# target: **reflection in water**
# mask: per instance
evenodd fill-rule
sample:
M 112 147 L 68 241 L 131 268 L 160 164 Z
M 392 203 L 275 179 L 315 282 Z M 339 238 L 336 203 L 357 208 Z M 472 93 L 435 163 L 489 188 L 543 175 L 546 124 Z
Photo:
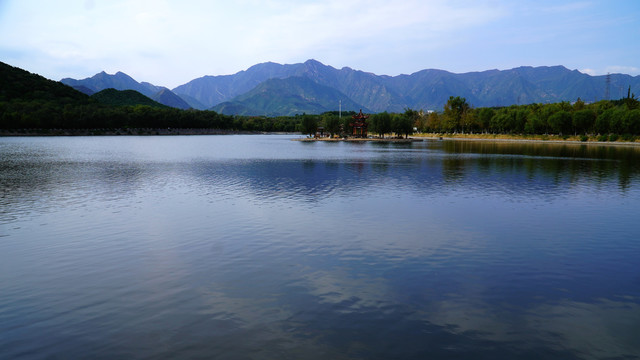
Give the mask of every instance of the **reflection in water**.
M 508 142 L 468 141 L 443 141 L 443 151 L 454 154 L 467 154 L 488 155 L 492 156 L 491 163 L 498 159 L 496 166 L 504 170 L 512 166 L 520 168 L 521 164 L 512 164 L 516 160 L 524 161 L 527 169 L 531 176 L 536 176 L 538 172 L 556 179 L 565 176 L 572 182 L 587 177 L 600 180 L 617 177 L 621 189 L 627 189 L 633 176 L 637 176 L 639 170 L 640 148 L 633 146 L 602 146 L 575 144 L 513 143 Z M 506 157 L 498 157 L 494 155 L 503 155 Z M 484 164 L 489 166 L 489 161 Z
M 285 136 L 195 137 L 14 138 L 0 140 L 0 265 L 0 349 L 7 358 L 63 357 L 106 358 L 187 358 L 191 357 L 343 359 L 400 358 L 544 358 L 567 359 L 632 358 L 640 352 L 635 336 L 640 330 L 639 244 L 636 240 L 639 192 L 638 155 L 635 148 L 435 141 L 407 144 L 298 143 Z
M 442 148 L 445 152 L 452 153 L 500 154 L 503 155 L 519 155 L 541 157 L 602 159 L 621 161 L 619 160 L 627 161 L 637 159 L 640 154 L 640 148 L 633 146 L 606 146 L 579 144 L 572 143 L 564 144 L 551 144 L 535 142 L 503 142 L 481 141 L 441 141 Z

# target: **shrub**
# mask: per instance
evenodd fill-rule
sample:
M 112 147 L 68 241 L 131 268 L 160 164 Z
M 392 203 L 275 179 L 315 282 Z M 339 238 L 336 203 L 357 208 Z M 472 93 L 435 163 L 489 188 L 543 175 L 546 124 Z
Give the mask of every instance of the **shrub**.
M 618 140 L 618 135 L 616 134 L 610 134 L 609 137 L 609 141 L 610 141 L 614 142 Z
M 635 136 L 631 135 L 633 134 L 626 133 L 620 137 L 624 141 L 629 142 L 633 142 L 635 140 Z
M 584 142 L 588 141 L 589 137 L 586 135 L 581 135 L 580 137 L 580 141 L 583 142 Z
M 606 134 L 602 134 L 597 137 L 597 139 L 598 141 L 605 142 L 608 140 L 608 135 Z

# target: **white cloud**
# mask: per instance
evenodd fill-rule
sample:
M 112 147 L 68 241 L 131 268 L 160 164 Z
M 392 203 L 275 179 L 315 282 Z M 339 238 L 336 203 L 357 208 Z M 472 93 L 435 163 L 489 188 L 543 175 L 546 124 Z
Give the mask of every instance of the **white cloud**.
M 556 2 L 544 0 L 535 4 L 522 4 L 496 0 L 451 2 L 442 0 L 423 1 L 355 0 L 300 1 L 280 0 L 238 0 L 231 2 L 210 1 L 144 0 L 97 0 L 44 2 L 32 0 L 3 2 L 0 27 L 0 55 L 3 60 L 53 78 L 90 76 L 99 71 L 124 71 L 138 80 L 173 87 L 203 75 L 231 74 L 260 62 L 270 61 L 291 63 L 313 58 L 336 67 L 346 66 L 379 74 L 395 75 L 435 67 L 456 72 L 484 70 L 488 68 L 537 64 L 544 65 L 562 65 L 599 70 L 623 57 L 628 58 L 639 52 L 627 46 L 614 54 L 595 40 L 584 24 L 627 34 L 616 26 L 636 27 L 638 21 L 632 10 L 624 12 L 626 22 L 599 15 L 602 7 L 596 3 L 574 2 L 558 6 Z M 613 72 L 639 72 L 635 66 L 606 69 Z M 603 59 L 592 60 L 597 46 L 598 52 Z M 617 44 L 606 37 L 606 47 Z
M 579 69 L 580 72 L 593 76 L 597 76 L 609 74 L 624 74 L 634 76 L 640 75 L 640 67 L 630 66 L 626 66 L 614 65 L 612 66 L 607 66 L 599 69 L 589 68 Z
M 632 75 L 640 75 L 640 69 L 639 67 L 631 66 L 627 66 L 613 65 L 615 66 L 610 66 L 606 67 L 605 71 L 608 73 L 620 73 Z
M 483 302 L 470 299 L 459 299 L 436 303 L 428 320 L 441 326 L 455 325 L 456 333 L 470 333 L 478 334 L 488 340 L 530 344 L 541 341 L 550 346 L 558 346 L 558 339 L 562 339 L 562 350 L 582 350 L 591 356 L 587 358 L 622 357 L 637 353 L 640 348 L 632 338 L 621 334 L 637 333 L 640 306 L 632 301 L 599 299 L 591 303 L 562 300 L 551 303 L 539 303 L 519 313 L 512 313 Z

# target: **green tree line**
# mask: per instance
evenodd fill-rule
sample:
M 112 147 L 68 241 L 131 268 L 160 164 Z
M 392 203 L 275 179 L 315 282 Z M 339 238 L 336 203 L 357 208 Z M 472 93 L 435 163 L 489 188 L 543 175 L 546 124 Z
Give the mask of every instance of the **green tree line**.
M 422 132 L 445 133 L 481 133 L 504 134 L 533 134 L 542 135 L 546 134 L 563 135 L 601 135 L 610 134 L 635 136 L 640 135 L 640 103 L 629 90 L 627 97 L 619 100 L 604 100 L 588 104 L 579 99 L 573 103 L 565 102 L 546 104 L 515 105 L 507 107 L 493 108 L 471 108 L 463 97 L 450 97 L 441 113 L 432 112 L 428 113 L 419 112 L 414 125 Z
M 342 118 L 335 112 L 328 112 L 321 115 L 303 115 L 297 129 L 304 134 L 310 135 L 314 135 L 319 127 L 323 127 L 325 132 L 330 136 L 338 135 L 341 136 L 348 136 L 352 134 L 352 129 L 351 125 L 353 121 L 352 116 L 356 114 L 354 111 L 344 113 Z M 405 113 L 392 113 L 384 112 L 371 115 L 368 120 L 368 132 L 383 137 L 394 134 L 397 136 L 403 136 L 407 137 L 414 132 L 414 123 L 416 119 L 412 117 L 414 113 L 417 114 L 419 112 L 408 109 Z
M 272 132 L 299 132 L 313 135 L 320 126 L 331 135 L 350 135 L 353 111 L 340 114 L 336 111 L 315 115 L 306 114 L 291 116 L 272 117 L 258 116 L 233 116 L 220 114 L 213 111 L 186 110 L 146 105 L 128 105 L 121 98 L 117 104 L 106 104 L 62 84 L 0 62 L 0 129 L 10 130 L 21 129 L 109 129 L 132 128 L 185 128 Z M 450 96 L 442 112 L 429 112 L 407 109 L 402 113 L 380 113 L 370 115 L 368 132 L 383 137 L 390 135 L 407 136 L 415 131 L 438 133 L 472 133 L 557 135 L 608 136 L 610 140 L 619 136 L 631 138 L 640 135 L 640 103 L 629 87 L 626 97 L 618 100 L 604 100 L 588 104 L 579 99 L 575 103 L 564 102 L 548 104 L 515 105 L 507 107 L 495 107 L 475 108 L 469 105 L 465 98 Z
M 146 105 L 124 106 L 111 106 L 94 103 L 69 103 L 39 100 L 15 100 L 8 102 L 0 102 L 0 129 L 10 130 L 21 129 L 107 129 L 130 128 L 199 128 L 241 131 L 295 132 L 299 121 L 296 117 L 278 117 L 274 118 L 260 117 L 242 117 L 219 114 L 213 111 L 183 110 L 172 108 L 159 108 Z
M 341 119 L 337 111 L 316 115 L 307 114 L 276 117 L 223 115 L 213 111 L 185 110 L 153 107 L 145 105 L 125 106 L 114 106 L 102 104 L 87 98 L 67 96 L 37 96 L 8 99 L 0 95 L 0 129 L 79 129 L 158 128 L 194 128 L 265 132 L 300 132 L 314 135 L 319 126 L 332 135 L 350 136 L 353 112 L 343 112 Z M 498 108 L 473 108 L 461 97 L 450 97 L 442 112 L 426 112 L 408 109 L 403 113 L 380 113 L 371 115 L 368 121 L 370 133 L 382 137 L 393 135 L 406 137 L 414 132 L 450 133 L 534 134 L 579 135 L 590 136 L 599 135 L 640 136 L 640 103 L 629 90 L 627 97 L 619 100 L 605 100 L 589 104 L 578 99 L 575 103 L 564 102 L 549 104 L 516 105 Z

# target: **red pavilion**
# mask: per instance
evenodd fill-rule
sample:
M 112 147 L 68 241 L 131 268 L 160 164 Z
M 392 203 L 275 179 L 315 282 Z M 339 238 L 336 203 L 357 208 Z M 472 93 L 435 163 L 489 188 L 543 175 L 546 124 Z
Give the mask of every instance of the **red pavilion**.
M 369 115 L 363 115 L 361 108 L 358 114 L 352 116 L 353 121 L 350 125 L 352 126 L 353 130 L 352 136 L 359 138 L 367 138 L 367 129 L 368 125 L 366 121 L 369 117 Z

